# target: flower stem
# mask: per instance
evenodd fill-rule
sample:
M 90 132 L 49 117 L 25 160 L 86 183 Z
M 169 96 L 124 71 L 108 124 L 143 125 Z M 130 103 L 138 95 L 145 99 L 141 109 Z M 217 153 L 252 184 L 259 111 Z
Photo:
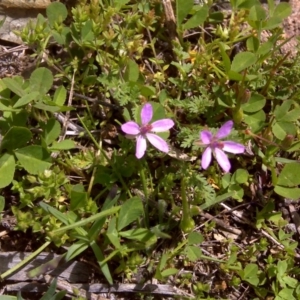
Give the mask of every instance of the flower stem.
M 182 208 L 182 218 L 180 224 L 180 228 L 186 233 L 190 232 L 194 229 L 195 225 L 194 221 L 191 216 L 190 214 L 190 210 L 188 200 L 186 196 L 186 192 L 187 186 L 186 177 L 183 177 L 181 181 L 181 188 Z
M 149 197 L 148 193 L 147 184 L 145 173 L 142 164 L 140 164 L 140 175 L 143 187 L 144 194 L 145 196 L 145 224 L 148 229 L 149 227 L 149 201 L 148 197 Z

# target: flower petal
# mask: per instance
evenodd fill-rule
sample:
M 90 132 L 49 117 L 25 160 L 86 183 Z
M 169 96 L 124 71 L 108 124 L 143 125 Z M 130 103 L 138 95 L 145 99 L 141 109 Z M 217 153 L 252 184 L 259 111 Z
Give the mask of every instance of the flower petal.
M 229 135 L 232 129 L 233 125 L 233 121 L 230 120 L 223 124 L 216 134 L 215 136 L 217 139 L 221 139 Z
M 241 144 L 237 143 L 233 141 L 222 141 L 223 146 L 222 150 L 228 152 L 236 154 L 239 154 L 244 153 L 245 149 L 245 146 Z
M 217 148 L 215 148 L 215 156 L 218 163 L 224 171 L 225 172 L 229 172 L 231 165 L 229 160 L 226 154 L 221 150 Z
M 162 119 L 157 121 L 156 121 L 151 124 L 153 133 L 154 132 L 163 132 L 168 130 L 174 126 L 174 124 L 173 120 L 169 119 Z
M 142 108 L 141 113 L 141 117 L 142 125 L 147 125 L 151 121 L 153 114 L 153 109 L 151 104 L 150 103 L 146 103 Z
M 208 131 L 204 130 L 205 131 L 201 131 L 200 134 L 200 138 L 202 142 L 202 143 L 206 144 L 210 144 L 212 139 L 212 133 Z
M 136 157 L 139 159 L 144 156 L 147 146 L 146 140 L 144 136 L 143 135 L 139 135 L 137 138 L 136 151 Z
M 201 165 L 203 169 L 207 169 L 210 163 L 211 163 L 212 155 L 212 149 L 209 147 L 207 147 L 205 151 L 203 153 L 201 161 Z
M 164 140 L 159 136 L 155 134 L 149 133 L 147 133 L 146 136 L 150 143 L 159 150 L 166 153 L 169 152 L 169 147 L 166 141 Z
M 136 123 L 132 121 L 130 121 L 126 123 L 121 126 L 122 131 L 126 133 L 127 134 L 132 135 L 136 135 L 140 133 L 140 126 Z

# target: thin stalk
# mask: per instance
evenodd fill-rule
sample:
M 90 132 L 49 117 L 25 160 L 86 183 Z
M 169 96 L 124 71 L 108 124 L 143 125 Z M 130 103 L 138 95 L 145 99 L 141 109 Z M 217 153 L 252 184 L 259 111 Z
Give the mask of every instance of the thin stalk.
M 191 217 L 189 205 L 188 200 L 186 196 L 187 185 L 186 183 L 186 179 L 184 176 L 181 181 L 181 188 L 182 208 L 182 218 L 180 223 L 180 227 L 185 233 L 190 232 L 194 229 L 195 225 L 194 221 Z
M 147 183 L 146 178 L 143 167 L 144 166 L 140 165 L 140 174 L 143 187 L 143 189 L 145 197 L 145 224 L 148 229 L 149 227 L 149 198 L 147 187 Z
M 49 241 L 45 243 L 41 246 L 41 247 L 32 253 L 27 257 L 19 263 L 12 268 L 0 275 L 1 280 L 3 280 L 7 277 L 8 277 L 15 272 L 24 266 L 28 263 L 33 259 L 39 255 L 45 248 L 49 246 L 51 242 Z

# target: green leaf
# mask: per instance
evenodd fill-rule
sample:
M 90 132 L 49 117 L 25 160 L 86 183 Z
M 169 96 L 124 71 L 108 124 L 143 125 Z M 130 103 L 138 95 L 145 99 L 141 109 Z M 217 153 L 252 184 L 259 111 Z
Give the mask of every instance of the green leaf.
M 20 98 L 18 100 L 13 106 L 13 108 L 16 108 L 26 105 L 34 100 L 38 99 L 39 93 L 34 91 L 35 92 L 32 92 L 24 96 L 23 96 Z
M 93 241 L 90 244 L 90 245 L 96 257 L 98 263 L 100 267 L 102 272 L 109 284 L 113 285 L 113 280 L 107 263 L 103 263 L 102 260 L 103 262 L 105 258 L 100 247 L 95 243 L 97 242 Z
M 285 116 L 290 109 L 292 105 L 294 102 L 291 100 L 285 100 L 282 104 L 281 106 L 276 105 L 274 113 L 276 119 L 279 120 Z
M 297 131 L 297 127 L 293 123 L 289 122 L 275 122 L 272 127 L 272 131 L 276 138 L 277 138 L 280 140 L 284 140 L 287 134 L 295 135 Z
M 188 245 L 191 245 L 198 244 L 202 243 L 204 239 L 202 235 L 203 234 L 201 234 L 197 232 L 192 232 L 188 234 Z
M 130 59 L 128 62 L 124 76 L 125 81 L 130 82 L 136 82 L 138 80 L 139 76 L 139 68 L 138 64 L 134 61 Z
M 0 188 L 3 188 L 9 185 L 12 181 L 14 176 L 15 170 L 15 161 L 14 156 L 7 153 L 5 153 L 0 159 Z
M 300 188 L 290 188 L 279 186 L 275 186 L 275 187 L 274 191 L 279 195 L 284 197 L 287 198 L 295 200 L 299 199 L 300 192 Z
M 279 260 L 277 264 L 277 267 L 278 277 L 282 277 L 286 271 L 288 266 L 287 263 L 287 261 L 285 260 Z
M 187 30 L 193 28 L 203 25 L 203 24 L 205 21 L 207 19 L 209 10 L 207 5 L 205 4 L 203 4 L 201 8 L 197 11 L 195 13 L 183 26 L 183 29 Z
M 273 15 L 275 17 L 277 17 L 281 19 L 282 21 L 285 17 L 286 18 L 291 15 L 292 11 L 292 8 L 290 4 L 285 2 L 280 2 L 275 8 Z
M 95 37 L 93 31 L 93 24 L 92 20 L 87 20 L 81 30 L 81 38 L 82 42 L 89 42 L 93 41 Z
M 248 38 L 246 42 L 247 47 L 247 51 L 248 50 L 252 52 L 256 52 L 258 49 L 260 45 L 260 42 L 258 38 L 254 36 L 252 36 Z
M 252 93 L 251 97 L 248 102 L 242 105 L 242 108 L 244 112 L 248 112 L 251 113 L 259 111 L 265 106 L 266 102 L 266 100 L 264 96 L 256 93 Z
M 52 231 L 52 234 L 56 234 L 69 230 L 76 228 L 81 227 L 87 224 L 98 220 L 110 215 L 112 215 L 116 213 L 120 210 L 120 206 L 116 206 L 106 210 L 102 211 L 99 213 L 93 215 L 85 219 L 80 220 L 73 224 L 62 227 L 61 227 L 58 229 Z
M 232 198 L 236 199 L 237 200 L 242 200 L 244 195 L 244 190 L 240 185 L 236 184 L 233 184 L 229 186 L 228 191 L 233 193 Z
M 73 259 L 79 255 L 86 250 L 89 246 L 89 245 L 86 241 L 80 240 L 78 240 L 69 247 L 66 256 L 66 261 L 69 261 Z
M 77 184 L 73 186 L 72 187 L 70 194 L 70 207 L 73 211 L 81 207 L 84 207 L 88 198 L 87 192 L 85 190 L 84 186 L 81 184 Z
M 53 105 L 47 105 L 41 102 L 37 102 L 32 106 L 34 107 L 41 110 L 48 111 L 53 113 L 55 112 L 62 111 L 61 107 L 58 106 L 53 103 Z
M 231 62 L 229 57 L 225 50 L 226 45 L 225 44 L 220 42 L 219 45 L 220 52 L 222 57 L 224 69 L 226 73 L 227 74 L 230 70 L 231 66 Z
M 289 286 L 289 287 L 296 288 L 298 284 L 298 280 L 289 276 L 285 275 L 281 278 L 280 277 L 280 281 Z
M 297 109 L 294 109 L 288 112 L 283 116 L 279 119 L 277 118 L 278 121 L 288 122 L 292 122 L 297 121 L 300 117 L 300 108 L 295 108 Z
M 48 5 L 46 9 L 46 13 L 49 23 L 53 26 L 56 21 L 59 24 L 63 22 L 67 17 L 68 16 L 68 12 L 66 6 L 63 4 L 59 2 L 53 2 Z
M 42 172 L 51 167 L 51 158 L 49 154 L 46 150 L 46 149 L 40 146 L 36 145 L 31 145 L 26 147 L 19 149 L 15 151 L 15 154 L 23 168 L 29 173 L 32 174 L 37 174 L 41 172 Z
M 114 4 L 118 7 L 121 7 L 127 4 L 130 0 L 114 0 Z
M 230 69 L 227 73 L 228 77 L 228 79 L 236 81 L 242 81 L 243 79 L 243 75 L 242 75 L 239 73 L 235 71 L 231 70 Z
M 232 62 L 231 66 L 231 70 L 236 72 L 240 72 L 253 65 L 256 61 L 256 55 L 250 52 L 241 52 L 236 55 L 235 56 Z
M 179 27 L 182 23 L 183 21 L 186 17 L 191 11 L 194 5 L 194 0 L 176 0 L 176 15 L 177 27 Z
M 295 163 L 286 164 L 282 170 L 278 178 L 277 184 L 283 186 L 289 187 L 293 187 L 299 185 L 300 183 L 300 163 Z
M 9 151 L 15 150 L 26 145 L 28 141 L 30 141 L 32 137 L 31 131 L 28 129 L 24 127 L 19 127 L 15 126 L 10 128 L 3 138 L 1 145 L 1 149 L 6 149 Z
M 272 17 L 268 19 L 262 24 L 261 30 L 270 30 L 275 28 L 281 25 L 282 21 L 282 19 L 278 17 Z
M 184 252 L 187 257 L 191 262 L 195 262 L 196 261 L 202 257 L 202 252 L 200 248 L 196 246 L 195 246 L 190 245 L 186 247 Z
M 232 178 L 232 182 L 234 183 L 243 184 L 247 182 L 248 180 L 249 174 L 247 170 L 243 169 L 239 169 L 233 174 Z
M 48 122 L 45 123 L 40 123 L 40 126 L 43 132 L 42 133 L 43 138 L 46 143 L 46 145 L 49 145 L 55 141 L 59 136 L 61 132 L 61 128 L 60 123 L 55 119 L 53 118 L 46 121 Z
M 23 89 L 22 85 L 18 79 L 18 78 L 13 77 L 15 78 L 3 78 L 2 80 L 8 89 L 10 90 L 17 95 L 21 97 L 26 95 L 27 94 L 25 90 Z
M 255 264 L 247 264 L 243 272 L 243 280 L 244 280 L 255 286 L 257 286 L 259 284 L 258 271 L 258 266 Z
M 110 221 L 108 227 L 107 232 L 106 230 L 106 235 L 110 241 L 116 249 L 120 249 L 121 247 L 120 238 L 117 230 L 116 229 L 116 217 L 113 217 Z
M 125 202 L 122 206 L 119 213 L 118 220 L 118 224 L 117 228 L 119 232 L 121 230 L 125 227 L 131 223 L 136 220 L 142 215 L 143 215 L 143 207 L 141 199 L 137 197 L 133 197 Z
M 242 9 L 240 8 L 249 9 L 256 5 L 260 5 L 260 4 L 259 0 L 237 0 L 236 3 L 236 7 Z
M 161 276 L 164 277 L 168 277 L 174 275 L 178 273 L 178 269 L 174 268 L 169 268 L 161 272 Z
M 36 91 L 43 95 L 44 94 L 45 94 L 49 91 L 52 86 L 53 82 L 53 76 L 50 70 L 46 68 L 42 67 L 35 70 L 34 70 L 29 79 L 31 91 Z
M 60 150 L 67 150 L 74 149 L 76 145 L 74 141 L 72 140 L 66 139 L 68 140 L 64 140 L 59 142 L 53 142 L 52 146 L 48 148 L 50 149 L 49 150 L 53 151 Z
M 157 241 L 157 239 L 154 233 L 145 228 L 138 228 L 136 229 L 131 229 L 127 231 L 118 232 L 120 233 L 118 234 L 122 237 L 129 239 L 135 240 L 149 244 L 155 244 Z
M 266 12 L 264 8 L 259 4 L 252 7 L 249 12 L 249 17 L 248 15 L 249 20 L 256 21 L 262 21 L 266 19 Z
M 253 132 L 257 132 L 263 127 L 265 122 L 266 116 L 263 110 L 261 110 L 255 113 L 244 115 L 244 119 L 245 123 L 249 125 L 251 127 L 252 131 Z
M 64 86 L 59 86 L 55 91 L 53 98 L 54 103 L 59 106 L 63 106 L 66 100 L 67 92 Z M 60 3 L 58 2 L 53 2 L 56 3 Z
M 229 192 L 231 193 L 226 193 L 222 195 L 217 196 L 213 201 L 206 201 L 204 204 L 200 205 L 200 209 L 203 210 L 204 210 L 208 208 L 225 200 L 226 199 L 227 199 L 233 196 L 234 194 L 234 192 Z

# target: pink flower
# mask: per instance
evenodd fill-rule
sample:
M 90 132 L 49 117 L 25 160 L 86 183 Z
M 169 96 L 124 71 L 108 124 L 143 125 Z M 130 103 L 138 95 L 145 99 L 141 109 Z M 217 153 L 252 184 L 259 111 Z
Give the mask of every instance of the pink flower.
M 168 130 L 174 126 L 174 122 L 170 119 L 163 119 L 150 123 L 153 115 L 153 109 L 151 103 L 147 103 L 142 107 L 141 114 L 141 118 L 142 126 L 133 121 L 129 121 L 121 126 L 122 131 L 126 133 L 128 138 L 134 137 L 137 141 L 136 148 L 136 157 L 139 159 L 144 156 L 147 146 L 146 139 L 155 147 L 159 150 L 166 153 L 169 151 L 169 147 L 166 141 L 159 136 L 152 132 L 163 132 Z
M 219 130 L 213 137 L 211 132 L 205 130 L 200 133 L 200 138 L 202 142 L 206 147 L 205 151 L 203 153 L 202 158 L 201 165 L 203 169 L 207 169 L 211 161 L 212 157 L 212 153 L 213 153 L 218 163 L 225 172 L 229 172 L 231 165 L 229 160 L 227 156 L 224 152 L 225 151 L 230 153 L 239 154 L 243 153 L 245 151 L 245 147 L 238 143 L 231 141 L 219 141 L 229 135 L 232 129 L 233 125 L 233 121 L 227 121 Z

